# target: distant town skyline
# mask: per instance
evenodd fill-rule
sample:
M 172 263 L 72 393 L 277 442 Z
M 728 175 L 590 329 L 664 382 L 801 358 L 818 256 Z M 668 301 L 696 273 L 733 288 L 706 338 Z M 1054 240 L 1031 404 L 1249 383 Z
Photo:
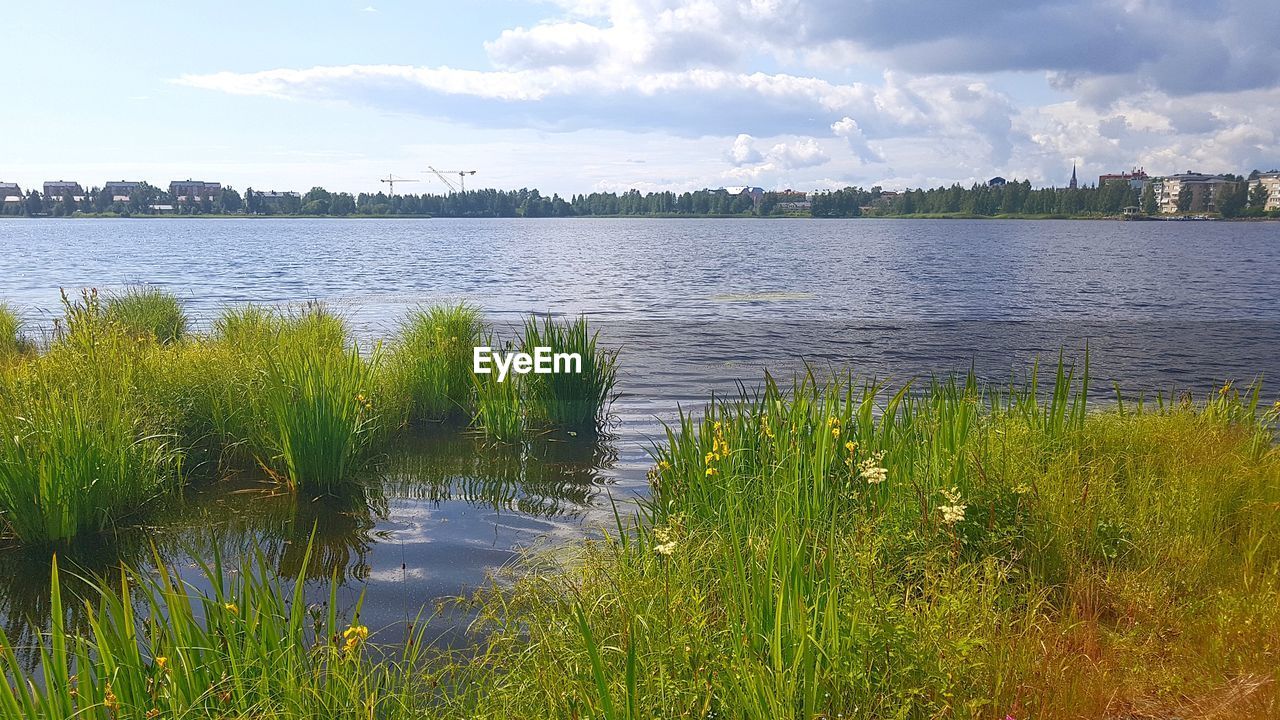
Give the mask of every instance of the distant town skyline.
M 25 3 L 7 7 L 0 40 L 19 68 L 8 76 L 0 122 L 0 181 L 37 189 L 50 179 L 99 186 L 108 181 L 201 179 L 263 190 L 378 192 L 388 174 L 419 180 L 397 191 L 442 193 L 449 189 L 426 168 L 477 170 L 468 187 L 533 188 L 560 195 L 629 189 L 678 191 L 740 185 L 811 190 L 848 186 L 897 188 L 982 183 L 995 176 L 1065 187 L 1074 165 L 1081 182 L 1142 166 L 1153 177 L 1188 171 L 1245 173 L 1280 166 L 1280 14 L 1265 0 L 1219 0 L 1187 5 L 1154 0 L 1008 3 L 898 2 L 827 0 L 558 0 L 550 2 L 486 1 L 465 4 L 432 2 L 246 3 L 174 7 L 148 2 L 122 5 Z

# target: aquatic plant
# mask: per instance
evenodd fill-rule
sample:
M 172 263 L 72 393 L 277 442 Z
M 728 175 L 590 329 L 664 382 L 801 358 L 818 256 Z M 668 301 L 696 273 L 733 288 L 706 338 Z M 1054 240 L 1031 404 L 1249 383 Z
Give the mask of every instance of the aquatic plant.
M 6 303 L 0 303 L 0 359 L 11 357 L 16 355 L 22 351 L 25 345 L 22 336 L 22 322 L 16 311 Z
M 523 399 L 528 383 L 525 376 L 512 374 L 499 383 L 497 373 L 475 374 L 468 369 L 469 377 L 474 386 L 475 410 L 472 424 L 481 430 L 490 439 L 502 442 L 516 442 L 522 439 L 525 431 L 525 403 Z M 496 340 L 490 336 L 485 342 L 492 348 Z M 512 346 L 508 343 L 505 351 L 510 352 Z
M 106 315 L 108 320 L 119 325 L 126 332 L 135 336 L 148 336 L 163 344 L 171 343 L 180 339 L 187 331 L 189 323 L 181 301 L 174 295 L 159 288 L 141 286 L 130 288 L 121 293 L 113 294 L 106 301 Z
M 532 317 L 525 321 L 520 350 L 532 354 L 538 347 L 549 348 L 552 354 L 562 353 L 575 354 L 581 358 L 581 371 L 526 375 L 525 392 L 528 416 L 532 422 L 573 430 L 598 430 L 604 422 L 608 406 L 613 399 L 617 370 L 617 352 L 598 346 L 598 331 L 593 332 L 586 317 L 581 316 L 573 320 L 564 321 L 549 317 Z
M 410 313 L 401 326 L 386 367 L 394 385 L 407 396 L 408 420 L 436 422 L 471 418 L 474 406 L 471 365 L 473 350 L 485 329 L 479 309 L 465 303 L 458 303 L 420 308 Z
M 261 552 L 242 560 L 236 573 L 217 557 L 198 568 L 203 592 L 183 584 L 175 571 L 160 562 L 157 574 L 121 571 L 121 588 L 101 587 L 88 604 L 94 615 L 89 636 L 72 633 L 64 624 L 61 574 L 54 560 L 50 638 L 39 642 L 39 665 L 43 682 L 29 682 L 26 667 L 0 631 L 0 665 L 14 682 L 0 683 L 0 716 L 30 720 L 59 720 L 72 717 L 93 720 L 181 718 L 271 717 L 283 720 L 322 717 L 414 718 L 429 699 L 429 679 L 416 672 L 424 645 L 424 622 L 409 630 L 410 641 L 396 659 L 386 658 L 370 648 L 374 638 L 360 619 L 361 601 L 347 619 L 338 614 L 337 582 L 332 585 L 328 603 L 318 611 L 307 604 L 301 580 L 288 587 L 275 579 Z
M 96 294 L 86 292 L 78 302 L 64 298 L 67 323 L 46 353 L 8 371 L 0 387 L 0 513 L 9 533 L 27 544 L 55 543 L 102 531 L 144 508 L 146 501 L 175 486 L 182 455 L 172 436 L 147 419 L 135 379 L 137 344 L 107 320 Z
M 1095 717 L 1117 711 L 1171 717 L 1213 705 L 1240 716 L 1265 715 L 1274 709 L 1275 634 L 1280 628 L 1280 457 L 1273 443 L 1278 409 L 1261 413 L 1256 392 L 1226 391 L 1200 403 L 1129 403 L 1112 412 L 1085 413 L 1087 380 L 1061 365 L 1051 388 L 986 388 L 971 376 L 893 392 L 878 384 L 800 377 L 786 389 L 774 383 L 683 417 L 653 454 L 652 497 L 636 524 L 619 520 L 617 532 L 549 568 L 538 557 L 511 586 L 482 590 L 474 600 L 485 649 L 477 660 L 454 667 L 448 716 L 489 717 L 529 714 L 589 717 Z
M 270 355 L 258 409 L 262 422 L 258 457 L 263 466 L 296 487 L 319 494 L 336 493 L 351 479 L 366 455 L 377 427 L 378 413 L 372 396 L 379 353 L 376 349 L 367 361 L 357 349 L 334 351 L 305 347 L 283 347 Z

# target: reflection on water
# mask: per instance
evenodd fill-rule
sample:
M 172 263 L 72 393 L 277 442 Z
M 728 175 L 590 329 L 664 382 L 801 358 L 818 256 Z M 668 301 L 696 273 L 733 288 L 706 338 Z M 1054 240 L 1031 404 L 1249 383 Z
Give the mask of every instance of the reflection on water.
M 375 462 L 357 487 L 344 496 L 312 498 L 296 495 L 262 479 L 232 479 L 192 489 L 185 498 L 155 512 L 145 527 L 122 528 L 112 535 L 59 553 L 68 626 L 88 631 L 81 599 L 94 597 L 94 586 L 119 587 L 120 565 L 148 570 L 154 566 L 153 552 L 194 587 L 206 590 L 194 562 L 218 555 L 230 562 L 259 550 L 280 578 L 306 582 L 309 601 L 325 602 L 329 580 L 337 579 L 346 609 L 364 592 L 363 620 L 393 642 L 422 608 L 485 582 L 487 574 L 510 562 L 520 547 L 581 536 L 584 516 L 618 456 L 607 438 L 543 436 L 518 444 L 490 445 L 476 434 L 438 430 L 412 434 L 395 443 L 393 452 Z M 29 646 L 37 630 L 48 627 L 51 553 L 14 547 L 0 551 L 0 614 L 6 635 L 15 646 Z M 438 615 L 439 633 L 456 637 L 464 622 Z M 312 554 L 302 567 L 309 541 Z

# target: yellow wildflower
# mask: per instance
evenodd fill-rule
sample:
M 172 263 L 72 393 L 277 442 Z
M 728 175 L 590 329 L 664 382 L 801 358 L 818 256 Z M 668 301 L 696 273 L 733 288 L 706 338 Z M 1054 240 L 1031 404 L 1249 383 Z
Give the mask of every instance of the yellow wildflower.
M 238 606 L 234 603 L 224 603 L 223 607 L 226 611 L 234 615 L 238 615 L 239 611 Z
M 708 467 L 705 473 L 706 477 L 712 477 L 718 475 L 718 470 L 713 467 Z
M 161 670 L 167 670 L 168 658 L 165 656 L 156 656 L 154 660 L 156 667 Z
M 677 542 L 674 540 L 657 545 L 656 545 L 654 549 L 659 555 L 669 556 L 673 555 L 677 548 Z
M 360 625 L 352 625 L 343 631 L 343 635 L 344 643 L 343 648 L 344 652 L 353 652 L 368 636 L 368 630 L 366 626 Z

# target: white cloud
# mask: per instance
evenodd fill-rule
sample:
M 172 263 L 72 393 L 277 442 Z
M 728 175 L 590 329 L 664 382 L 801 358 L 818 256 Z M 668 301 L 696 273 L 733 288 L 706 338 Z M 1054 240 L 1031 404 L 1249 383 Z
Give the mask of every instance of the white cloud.
M 736 136 L 728 153 L 730 162 L 736 166 L 758 163 L 764 158 L 754 145 L 754 137 L 744 133 Z

